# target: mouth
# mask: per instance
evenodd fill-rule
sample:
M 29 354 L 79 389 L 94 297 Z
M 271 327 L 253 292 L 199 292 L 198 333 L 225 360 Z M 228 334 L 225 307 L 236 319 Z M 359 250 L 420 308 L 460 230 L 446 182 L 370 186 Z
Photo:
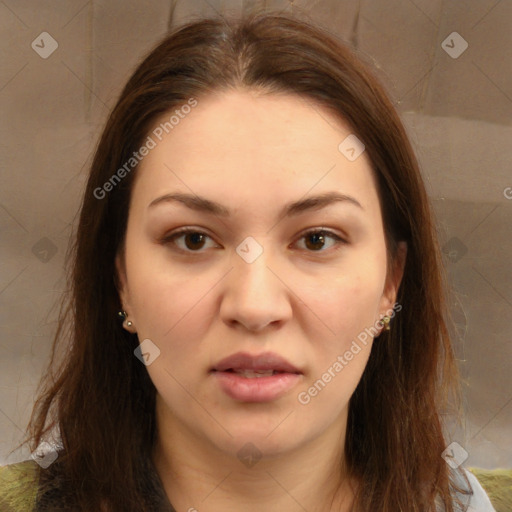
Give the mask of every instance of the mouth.
M 214 377 L 223 392 L 234 400 L 242 402 L 267 402 L 275 400 L 286 394 L 302 380 L 303 373 L 296 367 L 279 355 L 272 353 L 265 353 L 254 356 L 247 353 L 237 353 L 222 360 L 213 367 L 210 372 Z
M 254 355 L 244 352 L 239 352 L 223 359 L 213 366 L 211 371 L 224 372 L 230 372 L 244 374 L 249 378 L 256 378 L 260 375 L 268 376 L 277 373 L 286 373 L 301 374 L 301 371 L 280 355 L 270 352 Z
M 279 371 L 275 370 L 262 370 L 240 369 L 228 369 L 224 372 L 233 373 L 241 376 L 247 378 L 258 378 L 267 377 L 279 374 L 288 373 L 288 372 Z M 216 371 L 218 370 L 213 370 Z

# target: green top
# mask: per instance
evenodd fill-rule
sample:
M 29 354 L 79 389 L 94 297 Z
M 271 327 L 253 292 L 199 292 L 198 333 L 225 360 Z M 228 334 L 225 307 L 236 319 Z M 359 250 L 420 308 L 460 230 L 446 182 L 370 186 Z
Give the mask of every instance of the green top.
M 470 468 L 471 473 L 475 475 L 481 485 L 485 490 L 496 512 L 512 512 L 512 469 L 498 469 L 490 470 L 475 468 Z
M 58 469 L 54 470 L 58 465 L 54 464 L 43 470 L 35 460 L 30 459 L 25 461 L 4 466 L 0 466 L 0 512 L 52 512 L 59 510 L 70 512 L 72 506 L 65 490 L 65 485 L 61 486 L 62 479 Z M 144 469 L 146 469 L 143 485 L 150 509 L 155 512 L 176 512 L 167 498 L 156 470 L 152 464 Z
M 32 460 L 22 462 L 0 467 L 0 510 L 3 512 L 28 512 L 35 510 L 38 486 L 38 466 L 36 462 Z
M 36 506 L 38 499 L 40 468 L 34 460 L 30 459 L 22 462 L 0 467 L 0 512 L 37 512 L 45 509 Z M 512 470 L 487 470 L 475 468 L 470 468 L 472 475 L 468 474 L 474 493 L 469 510 L 477 512 L 491 510 L 488 505 L 486 506 L 488 496 L 496 512 L 512 512 Z M 155 502 L 158 512 L 175 512 L 161 488 Z

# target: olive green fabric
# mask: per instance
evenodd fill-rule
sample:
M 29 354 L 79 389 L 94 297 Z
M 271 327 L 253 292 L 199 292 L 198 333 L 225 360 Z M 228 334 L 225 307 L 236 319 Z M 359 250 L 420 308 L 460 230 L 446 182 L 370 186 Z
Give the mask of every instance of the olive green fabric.
M 74 499 L 69 492 L 69 485 L 57 461 L 46 469 L 41 469 L 34 459 L 29 460 L 0 467 L 0 512 L 53 512 L 57 511 L 68 512 L 73 508 Z M 176 512 L 166 495 L 155 468 L 149 458 L 140 462 L 145 465 L 144 477 L 141 487 L 148 502 L 149 509 L 155 512 Z
M 3 512 L 31 512 L 35 507 L 38 489 L 39 467 L 37 463 L 33 460 L 27 460 L 27 461 L 0 467 L 0 510 Z
M 488 470 L 476 468 L 469 468 L 486 492 L 496 511 L 497 512 L 512 512 L 512 469 L 500 469 Z

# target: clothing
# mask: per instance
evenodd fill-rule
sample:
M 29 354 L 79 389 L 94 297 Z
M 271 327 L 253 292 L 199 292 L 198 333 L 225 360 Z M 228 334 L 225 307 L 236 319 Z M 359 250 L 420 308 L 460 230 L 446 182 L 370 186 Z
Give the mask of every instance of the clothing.
M 495 512 L 495 509 L 493 507 L 489 498 L 477 479 L 471 472 L 467 471 L 467 475 L 474 493 L 470 502 L 467 512 Z
M 468 496 L 462 495 L 458 497 L 462 503 L 462 507 L 458 509 L 456 508 L 457 512 L 496 512 L 487 494 L 476 477 L 469 471 L 465 470 L 465 474 L 471 487 L 473 494 Z M 456 472 L 457 476 L 455 480 L 460 487 L 467 489 L 466 481 Z M 438 512 L 442 512 L 442 509 Z
M 45 469 L 41 469 L 37 462 L 31 459 L 22 462 L 0 467 L 0 512 L 70 512 L 74 510 L 72 505 L 73 500 L 65 491 L 70 487 L 64 484 L 65 476 L 59 467 L 59 456 L 56 461 Z M 149 509 L 153 512 L 176 512 L 166 495 L 157 472 L 151 460 L 148 456 L 141 461 L 144 478 L 141 484 Z
M 57 477 L 55 488 L 41 495 L 40 488 L 41 481 L 39 477 L 48 479 L 52 478 L 52 466 L 39 472 L 39 465 L 32 459 L 22 462 L 0 467 L 0 512 L 46 512 L 67 511 L 71 510 L 66 506 L 67 499 L 59 491 Z M 148 479 L 145 488 L 151 501 L 151 509 L 155 512 L 176 512 L 167 498 L 155 468 L 152 464 L 148 468 Z M 467 499 L 461 512 L 496 512 L 486 493 L 475 476 L 470 472 L 466 470 L 466 474 L 473 491 L 473 495 Z

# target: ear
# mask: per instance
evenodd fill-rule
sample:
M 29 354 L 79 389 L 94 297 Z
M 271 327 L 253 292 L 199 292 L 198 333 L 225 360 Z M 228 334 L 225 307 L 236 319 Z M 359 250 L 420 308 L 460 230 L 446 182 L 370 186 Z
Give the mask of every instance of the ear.
M 124 260 L 124 253 L 122 249 L 116 254 L 115 261 L 115 269 L 114 282 L 119 295 L 120 303 L 122 309 L 126 310 L 130 310 L 129 297 L 125 265 Z
M 389 314 L 390 310 L 392 310 L 397 298 L 399 288 L 403 277 L 407 255 L 407 243 L 404 241 L 399 241 L 396 254 L 391 271 L 387 277 L 381 303 L 381 313 L 384 315 Z

